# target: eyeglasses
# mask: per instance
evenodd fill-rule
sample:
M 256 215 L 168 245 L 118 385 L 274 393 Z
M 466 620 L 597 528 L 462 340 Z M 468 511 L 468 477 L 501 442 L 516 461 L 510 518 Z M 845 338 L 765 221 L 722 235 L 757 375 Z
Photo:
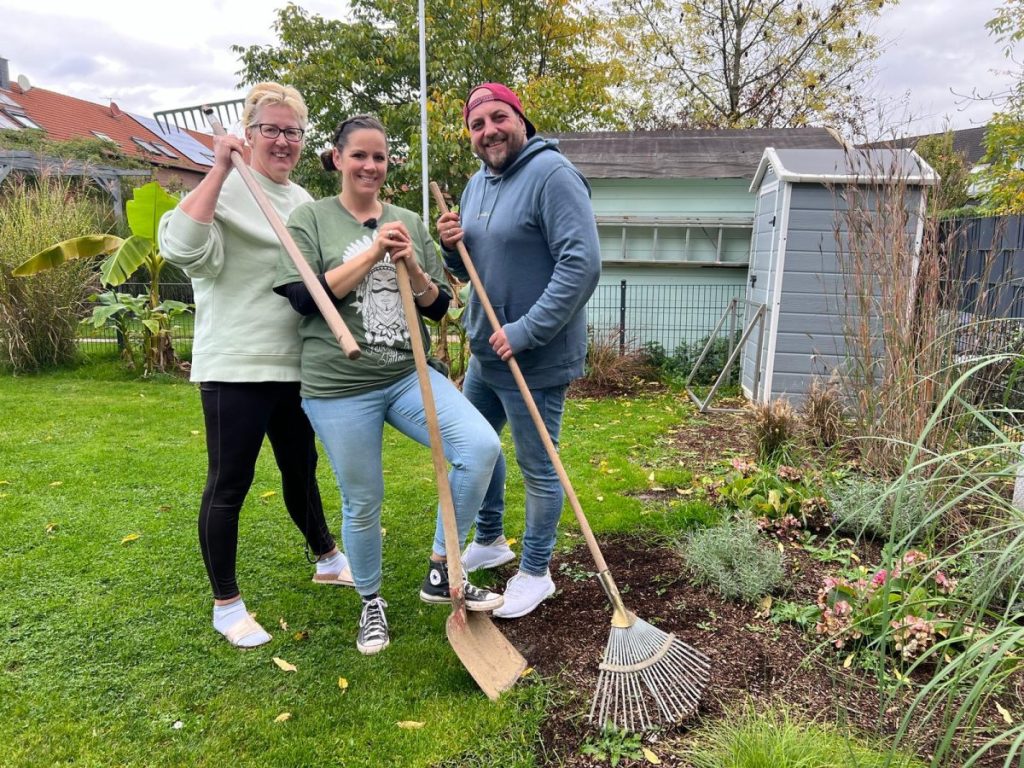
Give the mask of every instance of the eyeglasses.
M 259 130 L 260 134 L 265 138 L 272 139 L 276 139 L 283 133 L 287 141 L 294 143 L 302 141 L 304 134 L 304 130 L 299 128 L 285 128 L 283 129 L 276 125 L 272 124 L 261 123 L 255 125 Z

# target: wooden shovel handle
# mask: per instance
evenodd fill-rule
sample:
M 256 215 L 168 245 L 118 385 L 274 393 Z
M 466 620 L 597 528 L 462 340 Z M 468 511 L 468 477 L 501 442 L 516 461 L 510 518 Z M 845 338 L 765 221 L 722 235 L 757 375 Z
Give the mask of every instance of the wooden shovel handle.
M 508 358 L 507 362 L 549 457 L 557 473 L 564 491 L 569 501 L 593 559 L 600 572 L 607 572 L 608 568 L 586 517 L 541 415 L 515 358 L 513 356 Z M 489 320 L 494 331 L 500 331 L 502 326 L 495 313 L 469 254 L 463 242 L 459 241 L 456 245 L 477 296 Z M 437 182 L 430 182 L 430 189 L 442 213 L 447 213 L 449 210 Z
M 436 409 L 429 377 L 429 369 L 424 348 L 418 313 L 413 295 L 407 266 L 403 260 L 397 260 L 395 264 L 398 284 L 410 337 L 430 440 L 431 453 L 439 496 L 446 551 L 449 586 L 453 612 L 464 610 L 463 575 L 460 553 L 461 544 L 459 539 L 453 501 Z
M 299 272 L 301 278 L 342 349 L 349 359 L 357 359 L 362 352 L 337 310 L 296 245 L 289 232 L 239 152 L 231 151 L 231 160 L 234 167 L 238 172 Z M 226 132 L 212 108 L 205 107 L 203 112 L 215 135 L 224 135 Z

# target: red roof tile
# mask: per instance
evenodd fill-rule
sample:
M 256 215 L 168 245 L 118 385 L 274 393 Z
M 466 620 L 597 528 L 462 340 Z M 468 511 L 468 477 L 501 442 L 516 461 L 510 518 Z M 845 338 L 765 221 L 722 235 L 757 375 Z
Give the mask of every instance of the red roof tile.
M 48 137 L 54 140 L 65 140 L 82 137 L 95 138 L 94 131 L 105 135 L 114 141 L 126 155 L 138 158 L 158 166 L 196 171 L 205 174 L 210 168 L 191 161 L 169 146 L 166 140 L 151 131 L 127 113 L 122 112 L 115 103 L 105 106 L 33 86 L 26 93 L 17 83 L 11 83 L 10 88 L 5 94 L 23 107 L 27 115 L 45 131 Z M 179 157 L 173 158 L 148 152 L 133 141 L 133 137 L 167 147 Z M 189 130 L 193 138 L 212 148 L 212 138 Z

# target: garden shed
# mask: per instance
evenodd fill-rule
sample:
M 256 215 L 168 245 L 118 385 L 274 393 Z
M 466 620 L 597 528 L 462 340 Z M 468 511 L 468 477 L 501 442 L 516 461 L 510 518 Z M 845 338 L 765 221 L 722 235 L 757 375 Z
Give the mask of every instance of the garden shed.
M 927 187 L 938 182 L 938 175 L 911 149 L 788 149 L 766 148 L 749 189 L 756 194 L 750 264 L 746 292 L 748 328 L 741 356 L 741 383 L 744 394 L 752 401 L 764 402 L 783 397 L 799 403 L 809 390 L 815 377 L 827 377 L 847 359 L 847 332 L 867 311 L 872 343 L 879 344 L 879 314 L 885 312 L 877 275 L 864 277 L 871 255 L 895 261 L 893 250 L 901 242 L 911 251 L 906 286 L 912 286 L 915 258 L 923 235 Z M 877 234 L 867 247 L 862 233 L 867 229 Z M 762 307 L 762 326 L 749 326 Z
M 749 260 L 755 197 L 748 189 L 765 147 L 840 148 L 836 135 L 823 127 L 770 129 L 723 129 L 589 132 L 544 134 L 559 141 L 559 149 L 590 182 L 601 247 L 602 274 L 598 288 L 588 305 L 588 319 L 596 334 L 619 335 L 625 346 L 636 347 L 655 340 L 671 353 L 681 341 L 695 344 L 713 328 L 732 297 L 743 296 Z

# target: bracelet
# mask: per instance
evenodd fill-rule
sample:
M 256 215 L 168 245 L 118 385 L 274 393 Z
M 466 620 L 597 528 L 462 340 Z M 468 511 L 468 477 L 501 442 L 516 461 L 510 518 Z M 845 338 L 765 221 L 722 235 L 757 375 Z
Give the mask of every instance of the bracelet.
M 418 292 L 413 291 L 412 294 L 413 298 L 417 299 L 425 295 L 430 289 L 432 285 L 432 282 L 428 280 L 426 287 L 422 290 Z

